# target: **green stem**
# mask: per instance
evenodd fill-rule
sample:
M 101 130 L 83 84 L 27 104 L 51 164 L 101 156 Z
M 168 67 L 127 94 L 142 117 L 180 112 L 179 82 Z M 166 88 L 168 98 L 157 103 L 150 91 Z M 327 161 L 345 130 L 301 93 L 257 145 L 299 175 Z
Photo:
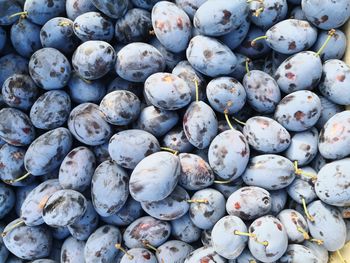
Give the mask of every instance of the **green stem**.
M 320 56 L 320 55 L 324 50 L 327 45 L 335 33 L 336 32 L 335 29 L 331 29 L 328 33 L 328 36 L 326 40 L 319 50 L 317 51 L 316 56 Z
M 7 17 L 10 19 L 17 16 L 27 16 L 28 14 L 28 12 L 26 11 L 20 11 L 22 12 L 18 12 L 13 14 Z

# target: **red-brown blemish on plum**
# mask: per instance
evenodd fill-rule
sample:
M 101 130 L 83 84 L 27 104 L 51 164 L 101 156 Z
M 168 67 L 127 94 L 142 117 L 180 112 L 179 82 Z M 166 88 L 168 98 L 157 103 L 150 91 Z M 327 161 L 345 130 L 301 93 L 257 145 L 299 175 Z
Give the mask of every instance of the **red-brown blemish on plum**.
M 289 72 L 284 75 L 289 79 L 292 80 L 296 79 L 295 78 L 295 74 L 291 73 L 293 72 Z
M 27 134 L 29 134 L 31 130 L 29 127 L 25 127 L 27 128 L 22 128 L 23 132 Z
M 336 78 L 338 81 L 343 82 L 345 79 L 345 75 L 338 75 Z
M 240 203 L 238 202 L 237 201 L 234 205 L 235 210 L 236 209 L 240 209 L 241 207 Z
M 183 30 L 183 22 L 181 18 L 177 18 L 177 25 L 180 30 Z

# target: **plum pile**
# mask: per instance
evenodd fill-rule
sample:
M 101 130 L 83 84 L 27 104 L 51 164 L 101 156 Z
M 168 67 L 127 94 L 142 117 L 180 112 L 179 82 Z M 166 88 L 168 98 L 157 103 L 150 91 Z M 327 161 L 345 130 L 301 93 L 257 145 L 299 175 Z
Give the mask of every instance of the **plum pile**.
M 350 262 L 341 249 L 350 241 L 350 109 L 350 66 L 342 61 L 347 45 L 347 37 L 342 30 L 350 17 L 350 0 L 344 0 L 11 0 L 0 0 L 0 234 L 0 263 L 273 263 L 327 263 L 332 256 L 342 263 Z

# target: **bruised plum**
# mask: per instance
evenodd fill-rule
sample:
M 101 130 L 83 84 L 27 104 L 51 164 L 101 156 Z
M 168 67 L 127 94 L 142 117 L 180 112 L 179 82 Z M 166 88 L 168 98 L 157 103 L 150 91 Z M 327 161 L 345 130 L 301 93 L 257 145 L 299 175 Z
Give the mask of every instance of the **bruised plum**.
M 282 224 L 278 219 L 270 215 L 266 215 L 257 219 L 251 224 L 249 228 L 249 232 L 255 235 L 257 238 L 250 238 L 248 244 L 250 250 L 253 256 L 259 260 L 265 262 L 273 262 L 278 259 L 284 254 L 287 249 L 288 243 L 288 236 L 284 226 Z M 264 242 L 267 241 L 267 245 L 262 244 L 258 242 Z
M 314 0 L 302 0 L 301 3 L 302 9 L 305 14 L 306 18 L 316 26 L 321 29 L 328 30 L 333 28 L 337 28 L 343 25 L 347 21 L 350 16 L 350 5 L 349 1 L 345 0 L 339 0 L 335 1 L 329 0 L 320 1 Z
M 151 13 L 146 10 L 138 8 L 133 8 L 128 11 L 123 17 L 117 20 L 115 27 L 115 36 L 117 41 L 123 43 L 127 44 L 133 42 L 137 42 L 142 41 L 149 38 L 150 34 L 149 33 L 152 29 Z
M 68 82 L 70 77 L 71 71 L 71 66 L 69 61 L 61 52 L 53 48 L 49 47 L 40 49 L 33 54 L 30 59 L 29 64 L 29 71 L 30 75 L 36 84 L 41 88 L 47 90 L 60 89 L 64 87 Z
M 112 161 L 107 160 L 99 165 L 96 169 L 92 178 L 91 189 L 92 200 L 94 207 L 98 214 L 102 216 L 109 216 L 117 212 L 122 208 L 125 203 L 127 199 L 129 194 L 128 189 L 128 183 L 129 177 L 124 169 Z
M 332 59 L 325 62 L 323 66 L 322 78 L 319 87 L 320 92 L 328 99 L 338 104 L 343 105 L 350 105 L 350 98 L 348 90 L 349 90 L 350 76 L 350 68 L 347 64 L 340 60 Z
M 64 158 L 70 150 L 72 145 L 72 136 L 68 129 L 61 127 L 47 132 L 37 138 L 29 147 L 25 155 L 24 160 L 24 164 L 27 171 L 34 175 L 43 175 L 56 169 L 61 163 Z
M 163 146 L 174 150 L 180 152 L 191 152 L 194 147 L 193 146 L 188 140 L 182 128 L 183 127 L 176 127 L 170 131 L 164 136 L 162 140 L 162 144 Z
M 7 249 L 13 254 L 21 259 L 32 260 L 48 256 L 51 250 L 52 239 L 51 233 L 47 227 L 43 226 L 31 226 L 21 225 L 7 232 L 7 230 L 16 224 L 20 222 L 20 219 L 16 219 L 8 224 L 3 231 L 8 233 L 6 235 L 3 239 L 3 241 Z
M 0 135 L 1 139 L 10 144 L 16 146 L 25 146 L 30 144 L 35 138 L 35 130 L 29 118 L 26 114 L 19 110 L 12 108 L 4 108 L 0 110 Z
M 266 117 L 257 116 L 251 118 L 247 120 L 246 124 L 243 129 L 243 133 L 246 137 L 249 144 L 253 148 L 259 151 L 266 153 L 278 153 L 283 151 L 287 149 L 290 144 L 291 137 L 287 130 L 284 127 L 274 120 Z
M 246 92 L 242 84 L 239 83 L 236 79 L 229 77 L 220 77 L 210 81 L 207 86 L 206 91 L 207 97 L 211 106 L 217 111 L 223 113 L 227 112 L 227 114 L 232 114 L 237 112 L 242 109 L 246 101 Z
M 320 133 L 319 140 L 319 151 L 324 158 L 331 159 L 342 159 L 350 154 L 350 147 L 349 149 L 350 141 L 349 133 L 350 131 L 350 111 L 344 111 L 334 115 L 334 116 L 327 121 Z
M 213 183 L 214 179 L 214 174 L 211 168 L 207 162 L 199 156 L 194 154 L 187 153 L 183 153 L 179 155 L 181 171 L 179 179 L 179 184 L 183 187 L 188 190 L 199 190 L 209 186 Z
M 140 112 L 140 101 L 138 97 L 133 93 L 129 91 L 121 90 L 117 90 L 119 91 L 114 91 L 107 94 L 102 100 L 100 105 L 100 109 L 104 114 L 106 121 L 114 125 L 129 125 L 132 121 L 136 120 Z
M 247 18 L 249 9 L 246 0 L 229 1 L 223 0 L 219 0 L 215 1 L 207 1 L 200 6 L 199 7 L 196 12 L 193 19 L 194 26 L 196 27 L 201 34 L 211 36 L 217 36 L 224 35 L 235 29 L 237 29 L 245 20 Z
M 184 10 L 183 10 L 175 4 L 167 1 L 160 1 L 153 6 L 152 13 L 152 25 L 154 29 L 154 32 L 157 38 L 166 49 L 172 52 L 180 52 L 186 49 L 189 41 L 191 37 L 191 22 Z
M 132 197 L 136 200 L 142 202 L 149 202 L 161 200 L 170 195 L 173 190 L 174 190 L 179 178 L 180 172 L 180 164 L 178 156 L 168 152 L 156 152 L 146 157 L 137 164 L 130 177 L 129 189 Z
M 69 96 L 65 91 L 61 90 L 52 90 L 54 91 L 49 91 L 41 95 L 35 102 L 32 107 L 30 111 L 30 118 L 32 122 L 35 127 L 40 129 L 49 130 L 60 127 L 67 121 L 69 114 L 71 110 L 71 100 Z
M 70 225 L 76 222 L 85 212 L 87 208 L 87 201 L 83 195 L 76 191 L 64 189 L 56 192 L 50 196 L 45 205 L 42 212 L 43 218 L 46 224 L 55 227 L 61 227 Z
M 199 35 L 192 38 L 186 51 L 186 55 L 187 59 L 193 68 L 206 75 L 212 77 L 216 77 L 220 75 L 224 75 L 233 72 L 237 64 L 237 59 L 234 53 L 225 45 L 219 41 L 214 38 Z
M 100 78 L 107 74 L 111 70 L 112 70 L 115 63 L 116 57 L 116 53 L 112 46 L 108 43 L 104 41 L 96 40 L 91 40 L 85 42 L 78 47 L 74 53 L 72 59 L 72 63 L 73 67 L 78 74 L 83 78 L 88 80 L 92 80 Z
M 185 81 L 179 77 L 173 74 L 167 73 L 155 73 L 146 79 L 144 86 L 144 90 L 145 96 L 149 102 L 156 107 L 166 110 L 177 110 L 184 107 L 191 102 L 191 93 L 190 89 Z
M 183 128 L 187 138 L 191 144 L 200 149 L 207 148 L 217 133 L 218 127 L 218 123 L 217 118 L 214 111 L 205 103 L 201 101 L 197 102 L 192 102 L 187 109 L 185 114 L 183 118 Z
M 81 146 L 76 148 L 69 152 L 62 162 L 60 166 L 59 175 L 58 175 L 61 186 L 66 189 L 70 189 L 75 190 L 81 192 L 85 190 L 90 186 L 91 180 L 96 164 L 95 156 L 91 150 L 83 146 Z
M 217 135 L 212 141 L 210 145 L 208 153 L 209 163 L 213 170 L 220 178 L 233 180 L 238 178 L 244 171 L 249 160 L 250 152 L 249 146 L 247 140 L 240 131 L 234 130 L 227 130 Z
M 215 224 L 218 221 L 224 216 L 225 212 L 225 199 L 223 195 L 218 191 L 214 189 L 210 188 L 206 188 L 195 192 L 191 199 L 194 201 L 190 206 L 189 214 L 192 221 L 197 227 L 206 230 L 211 229 Z M 207 202 L 196 202 L 196 200 L 203 200 Z
M 316 53 L 309 51 L 303 51 L 292 56 L 286 59 L 277 69 L 274 76 L 276 80 L 278 85 L 283 92 L 287 93 L 291 93 L 300 90 L 311 90 L 316 87 L 320 80 L 322 75 L 322 62 L 320 58 Z
M 230 196 L 227 200 L 226 205 L 226 209 L 228 214 L 232 215 L 237 216 L 244 220 L 251 220 L 264 215 L 268 213 L 271 209 L 271 200 L 269 192 L 268 192 L 262 188 L 253 186 L 246 186 L 248 187 L 243 187 L 239 189 L 232 194 Z
M 171 228 L 169 222 L 159 220 L 149 216 L 145 216 L 140 218 L 136 220 L 127 227 L 123 235 L 123 239 L 127 247 L 132 248 L 139 247 L 143 247 L 145 242 L 146 242 L 153 246 L 157 247 L 164 243 L 167 240 L 171 233 Z
M 34 103 L 39 93 L 39 90 L 32 79 L 28 75 L 20 74 L 15 74 L 5 80 L 2 86 L 2 90 L 1 90 L 4 102 L 11 107 L 17 108 L 25 111 L 29 109 Z
M 83 41 L 96 40 L 111 41 L 114 35 L 114 27 L 111 21 L 102 16 L 100 12 L 86 12 L 77 17 L 74 21 L 73 25 L 73 29 L 75 34 L 79 39 Z
M 83 103 L 74 108 L 71 112 L 68 121 L 68 127 L 71 132 L 76 139 L 81 142 L 85 144 L 94 146 L 103 144 L 108 141 L 112 133 L 112 130 L 110 126 L 104 119 L 104 115 L 96 104 L 90 103 Z
M 253 109 L 261 113 L 272 113 L 281 99 L 281 93 L 278 85 L 274 79 L 268 74 L 262 71 L 258 70 L 253 70 L 244 75 L 243 81 L 243 85 L 245 89 L 247 96 L 247 101 Z
M 309 48 L 316 42 L 317 36 L 317 30 L 309 22 L 301 20 L 293 19 L 288 19 L 280 22 L 273 26 L 268 30 L 266 32 L 266 41 L 269 46 L 274 50 L 280 53 L 287 54 L 294 54 L 301 51 Z
M 345 159 L 334 161 L 323 166 L 317 175 L 317 179 L 315 183 L 315 191 L 318 197 L 324 202 L 330 205 L 335 206 L 350 206 L 350 191 L 349 187 L 350 183 L 350 175 L 349 177 L 350 169 L 350 158 L 345 158 Z
M 117 57 L 117 61 L 115 67 L 117 74 L 121 77 L 129 81 L 138 82 L 142 82 L 146 80 L 149 76 L 157 72 L 162 72 L 165 68 L 165 60 L 163 56 L 156 48 L 149 44 L 139 42 L 135 42 L 125 46 L 118 52 Z
M 138 163 L 145 157 L 160 150 L 160 146 L 158 140 L 151 134 L 147 132 L 142 130 L 130 129 L 115 134 L 111 139 L 108 146 L 108 150 L 111 157 L 117 164 L 125 168 L 131 169 L 135 168 Z
M 116 262 L 116 258 L 120 252 L 115 248 L 115 244 L 119 244 L 121 242 L 122 238 L 120 230 L 116 227 L 111 225 L 105 225 L 100 227 L 95 231 L 91 234 L 86 243 L 84 250 L 84 258 L 86 263 L 107 262 Z

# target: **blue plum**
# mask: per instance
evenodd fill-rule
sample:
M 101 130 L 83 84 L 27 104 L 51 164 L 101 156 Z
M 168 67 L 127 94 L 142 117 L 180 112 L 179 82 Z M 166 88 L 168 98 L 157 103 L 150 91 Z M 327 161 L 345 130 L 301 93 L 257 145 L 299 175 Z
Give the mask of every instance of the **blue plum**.
M 140 113 L 141 107 L 141 103 L 138 97 L 133 93 L 129 91 L 123 90 L 116 90 L 118 91 L 113 91 L 107 94 L 102 100 L 99 107 L 103 114 L 106 121 L 111 124 L 116 125 L 120 125 L 120 126 L 129 124 L 137 119 Z
M 187 59 L 193 68 L 206 75 L 211 77 L 215 77 L 221 75 L 225 75 L 233 72 L 235 68 L 237 63 L 237 59 L 233 52 L 225 45 L 219 41 L 214 38 L 199 35 L 192 38 L 190 42 L 186 51 L 186 55 Z
M 76 139 L 81 142 L 85 144 L 93 146 L 100 145 L 108 141 L 112 133 L 112 130 L 110 126 L 104 119 L 103 113 L 99 109 L 98 105 L 91 103 L 83 103 L 74 108 L 71 112 L 68 121 L 68 127 L 71 132 Z
M 246 124 L 243 129 L 243 133 L 246 137 L 248 142 L 251 147 L 261 152 L 268 153 L 277 153 L 281 152 L 285 150 L 289 147 L 291 141 L 291 137 L 288 131 L 284 127 L 274 120 L 267 117 L 257 116 L 251 118 L 247 120 Z
M 4 244 L 10 252 L 21 259 L 32 260 L 45 257 L 49 255 L 51 248 L 52 242 L 52 238 L 51 233 L 47 227 L 43 226 L 32 226 L 20 225 L 7 233 L 3 240 Z M 16 219 L 7 225 L 4 230 L 6 232 L 14 225 L 20 222 L 20 219 Z
M 91 0 L 66 0 L 66 10 L 67 16 L 70 20 L 74 21 L 78 16 L 84 13 L 92 11 L 97 11 L 96 7 L 93 4 Z
M 62 246 L 61 253 L 61 263 L 79 263 L 84 262 L 84 252 L 85 242 L 83 241 L 76 240 L 76 239 L 72 237 L 68 237 L 64 242 Z
M 61 185 L 64 189 L 72 189 L 81 192 L 85 190 L 90 186 L 92 177 L 96 166 L 96 162 L 95 157 L 92 151 L 86 147 L 82 146 L 75 148 L 67 154 L 67 155 L 63 160 L 60 166 L 59 175 L 59 181 Z
M 11 211 L 15 204 L 16 198 L 15 194 L 11 187 L 2 183 L 0 183 L 0 219 L 2 219 Z
M 35 102 L 32 107 L 30 111 L 30 117 L 31 121 L 35 127 L 40 129 L 49 130 L 60 127 L 67 121 L 69 114 L 71 110 L 71 101 L 69 95 L 65 91 L 61 90 L 51 90 L 53 91 L 48 91 L 40 96 Z
M 123 43 L 127 44 L 133 42 L 141 42 L 150 38 L 150 33 L 149 33 L 152 29 L 151 13 L 143 9 L 137 8 L 133 8 L 128 11 L 123 17 L 117 20 L 115 27 L 115 37 L 117 41 Z
M 6 142 L 12 145 L 17 146 L 25 146 L 30 144 L 35 138 L 35 130 L 29 118 L 26 114 L 19 110 L 12 108 L 4 108 L 0 110 L 0 137 Z
M 102 16 L 102 14 L 98 12 L 87 12 L 78 16 L 74 21 L 73 25 L 73 29 L 75 34 L 81 41 L 86 42 L 84 41 L 94 40 L 111 41 L 114 35 L 114 27 L 111 21 Z
M 91 0 L 91 1 L 95 7 L 101 11 L 109 17 L 116 19 L 117 19 L 121 17 L 127 12 L 129 4 L 129 0 L 115 0 L 109 1 L 111 0 Z
M 30 109 L 34 103 L 36 99 L 39 94 L 39 90 L 38 88 L 30 77 L 30 76 L 22 74 L 14 74 L 7 79 L 6 79 L 2 87 L 2 96 L 5 103 L 11 107 L 17 108 L 25 111 Z
M 111 71 L 115 63 L 116 57 L 116 53 L 112 46 L 108 43 L 104 41 L 96 40 L 91 40 L 83 43 L 76 49 L 73 55 L 72 60 L 72 64 L 75 71 L 83 78 L 89 80 L 94 80 L 102 77 L 106 75 L 110 71 Z
M 123 235 L 123 239 L 125 243 L 125 245 L 129 248 L 143 247 L 146 242 L 153 246 L 157 247 L 164 243 L 169 237 L 171 233 L 170 223 L 156 219 L 147 215 L 136 220 L 129 225 L 126 229 Z
M 86 242 L 84 249 L 84 255 L 85 263 L 108 262 L 115 262 L 117 255 L 118 257 L 119 251 L 113 245 L 120 243 L 122 238 L 121 235 L 120 230 L 116 227 L 109 225 L 105 225 L 100 227 L 92 233 Z
M 54 48 L 65 54 L 71 54 L 79 44 L 79 39 L 74 35 L 73 26 L 73 21 L 67 18 L 63 17 L 55 17 L 46 22 L 42 27 L 40 31 L 40 40 L 43 47 L 49 47 Z
M 173 236 L 178 239 L 184 242 L 191 243 L 196 241 L 200 238 L 201 232 L 201 231 L 198 227 L 194 225 L 190 218 L 188 213 L 178 219 L 173 220 L 169 223 L 171 223 L 171 231 Z
M 29 57 L 36 51 L 42 47 L 40 39 L 40 31 L 41 27 L 33 23 L 26 19 L 21 19 L 12 25 L 11 30 L 10 36 L 12 44 L 17 53 L 24 57 Z
M 117 57 L 117 61 L 115 67 L 117 74 L 124 79 L 129 81 L 138 82 L 142 82 L 146 80 L 149 76 L 157 72 L 162 72 L 165 68 L 165 60 L 163 56 L 156 48 L 149 44 L 139 42 L 135 42 L 125 46 L 118 52 Z
M 149 106 L 142 109 L 139 118 L 133 126 L 136 129 L 141 129 L 148 132 L 157 137 L 160 137 L 164 135 L 174 127 L 177 123 L 179 119 L 179 114 L 175 111 L 170 111 L 159 109 L 153 106 Z
M 198 29 L 201 34 L 211 36 L 220 36 L 230 32 L 231 31 L 238 28 L 244 22 L 248 15 L 249 11 L 247 2 L 245 0 L 241 0 L 230 2 L 223 0 L 215 1 L 209 0 L 200 5 L 196 12 L 194 16 L 193 21 L 194 26 Z
M 64 158 L 70 150 L 72 145 L 72 136 L 68 129 L 61 127 L 47 132 L 40 136 L 35 139 L 31 144 L 26 152 L 24 159 L 24 164 L 27 171 L 33 175 L 40 176 L 38 175 L 43 175 L 54 170 L 58 168 Z
M 189 41 L 191 37 L 191 22 L 185 11 L 172 2 L 166 1 L 161 1 L 156 3 L 152 9 L 152 26 L 153 26 L 155 35 L 165 48 L 172 52 L 180 52 L 186 49 Z
M 100 215 L 105 217 L 114 214 L 120 210 L 126 202 L 129 195 L 128 186 L 129 188 L 129 177 L 125 170 L 114 162 L 107 160 L 98 166 L 95 171 L 92 178 L 91 186 L 91 190 L 92 202 L 97 213 Z
M 56 49 L 52 48 L 42 48 L 37 51 L 31 56 L 29 64 L 29 71 L 30 75 L 36 84 L 41 88 L 46 90 L 59 89 L 63 88 L 68 82 L 70 77 L 71 71 L 71 67 L 70 63 L 66 57 L 62 53 Z
M 185 114 L 183 118 L 183 129 L 187 138 L 191 144 L 197 148 L 202 149 L 207 148 L 211 142 L 217 134 L 218 130 L 218 122 L 215 113 L 209 105 L 201 101 L 196 101 L 191 103 L 187 109 Z
M 32 22 L 39 25 L 43 25 L 49 20 L 53 18 L 61 15 L 64 14 L 65 10 L 65 1 L 55 0 L 50 1 L 44 0 L 26 0 L 23 8 L 26 13 L 26 17 Z
M 180 176 L 180 162 L 178 156 L 168 152 L 156 152 L 146 157 L 140 161 L 134 169 L 130 177 L 129 188 L 131 196 L 138 201 L 146 202 L 159 201 L 170 195 L 175 188 Z M 153 183 L 157 181 L 157 184 Z
M 0 58 L 0 86 L 1 88 L 3 84 L 6 79 L 14 74 L 28 74 L 28 60 L 16 54 L 12 53 L 10 53 Z

